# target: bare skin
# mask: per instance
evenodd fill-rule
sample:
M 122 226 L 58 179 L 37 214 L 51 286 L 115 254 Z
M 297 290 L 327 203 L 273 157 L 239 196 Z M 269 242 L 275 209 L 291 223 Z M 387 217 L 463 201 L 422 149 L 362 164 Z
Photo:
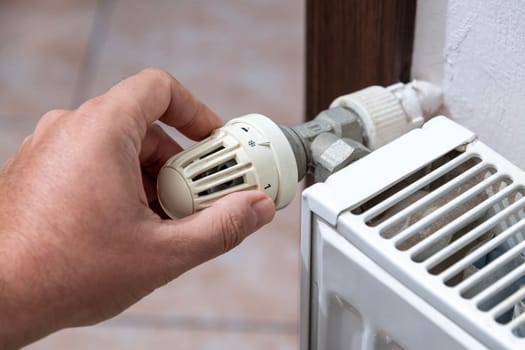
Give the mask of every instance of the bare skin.
M 88 101 L 74 111 L 56 110 L 44 115 L 33 132 L 0 171 L 0 349 L 16 349 L 62 328 L 89 325 L 113 317 L 148 294 L 192 268 L 233 248 L 250 234 L 271 220 L 275 210 L 273 202 L 260 191 L 247 191 L 226 196 L 208 209 L 181 220 L 166 220 L 158 206 L 155 187 L 156 174 L 167 159 L 182 149 L 153 122 L 159 119 L 176 128 L 192 139 L 199 140 L 221 125 L 220 119 L 165 71 L 148 69 L 117 84 L 105 94 Z

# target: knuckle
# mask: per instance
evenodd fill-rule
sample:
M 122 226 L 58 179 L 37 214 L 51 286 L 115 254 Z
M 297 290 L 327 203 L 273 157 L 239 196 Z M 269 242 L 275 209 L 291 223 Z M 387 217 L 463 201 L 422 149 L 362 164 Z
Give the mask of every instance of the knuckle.
M 41 117 L 36 126 L 35 131 L 38 135 L 46 130 L 54 125 L 67 111 L 65 110 L 56 109 L 47 112 Z
M 50 111 L 49 111 L 42 116 L 40 120 L 40 123 L 52 123 L 66 112 L 65 110 L 55 109 Z
M 163 82 L 170 83 L 173 78 L 172 77 L 168 72 L 162 69 L 154 67 L 150 67 L 143 70 L 142 73 L 150 74 L 161 82 Z
M 42 116 L 42 119 L 53 119 L 60 116 L 66 112 L 66 110 L 58 109 L 54 109 L 49 111 Z
M 223 243 L 223 248 L 224 252 L 228 251 L 232 249 L 241 243 L 245 235 L 245 231 L 247 230 L 247 226 L 246 221 L 240 213 L 231 212 L 222 219 L 221 227 L 222 225 Z
M 154 92 L 153 95 L 157 95 L 159 99 L 163 101 L 167 101 L 171 100 L 172 91 L 177 81 L 167 71 L 157 68 L 147 68 L 140 73 L 143 74 L 147 77 L 147 83 L 149 86 L 150 90 Z
M 166 73 L 166 71 L 160 68 L 151 66 L 143 69 L 142 72 L 156 74 L 161 74 Z
M 94 113 L 98 113 L 102 110 L 104 105 L 106 102 L 106 100 L 104 96 L 99 96 L 92 98 L 83 103 L 78 109 L 79 112 L 83 115 L 88 115 Z

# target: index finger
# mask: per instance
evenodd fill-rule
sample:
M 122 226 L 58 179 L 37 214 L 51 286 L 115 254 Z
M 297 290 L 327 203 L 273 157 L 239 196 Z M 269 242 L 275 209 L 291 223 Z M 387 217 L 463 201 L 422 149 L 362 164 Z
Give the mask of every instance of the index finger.
M 129 118 L 134 119 L 137 123 L 142 138 L 144 137 L 148 125 L 159 119 L 169 125 L 174 127 L 191 139 L 198 140 L 207 136 L 215 129 L 222 125 L 221 119 L 203 103 L 196 98 L 179 82 L 167 72 L 159 69 L 149 68 L 120 82 L 114 86 L 105 94 L 95 99 L 95 103 L 99 111 L 110 119 L 118 123 L 129 123 Z M 79 108 L 90 108 L 90 101 Z

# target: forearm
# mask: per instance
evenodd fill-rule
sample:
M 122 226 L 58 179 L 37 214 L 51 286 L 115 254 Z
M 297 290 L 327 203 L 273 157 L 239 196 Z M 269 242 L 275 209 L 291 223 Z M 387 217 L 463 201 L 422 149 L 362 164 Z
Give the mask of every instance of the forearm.
M 12 349 L 18 349 L 43 337 L 53 331 L 50 329 L 47 333 L 39 324 L 35 324 L 36 317 L 30 317 L 23 311 L 18 312 L 16 313 L 12 312 L 17 306 L 19 304 L 13 304 L 9 305 L 4 299 L 0 303 L 0 308 L 2 312 L 0 316 L 0 348 L 9 350 Z M 7 308 L 8 312 L 3 312 Z
M 42 272 L 42 267 L 36 270 L 27 254 L 23 252 L 21 244 L 14 244 L 13 240 L 1 239 L 0 244 L 0 349 L 17 349 L 45 336 L 59 328 L 58 323 L 59 317 L 53 309 L 57 306 L 50 302 L 48 292 L 43 291 L 42 286 L 45 276 Z M 0 238 L 7 235 L 0 232 Z

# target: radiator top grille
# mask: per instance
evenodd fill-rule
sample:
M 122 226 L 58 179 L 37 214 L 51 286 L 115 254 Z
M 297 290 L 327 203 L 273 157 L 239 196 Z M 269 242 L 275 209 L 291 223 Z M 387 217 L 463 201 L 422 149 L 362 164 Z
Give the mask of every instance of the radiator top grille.
M 395 249 L 408 255 L 413 263 L 423 265 L 427 273 L 437 278 L 447 287 L 457 291 L 460 298 L 473 303 L 480 312 L 486 313 L 497 323 L 504 326 L 514 337 L 525 338 L 525 234 L 525 186 L 492 162 L 485 160 L 483 154 L 473 151 L 455 150 L 429 163 L 422 168 L 350 210 L 352 214 L 360 217 L 367 226 L 376 230 L 383 239 L 391 241 Z

